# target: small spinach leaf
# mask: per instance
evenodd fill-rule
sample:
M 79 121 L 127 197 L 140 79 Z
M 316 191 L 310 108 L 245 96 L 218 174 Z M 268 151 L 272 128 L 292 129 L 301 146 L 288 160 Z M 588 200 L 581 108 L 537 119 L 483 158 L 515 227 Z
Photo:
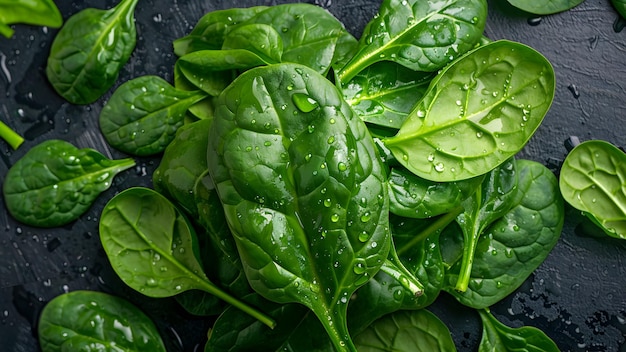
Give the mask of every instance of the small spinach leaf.
M 88 8 L 77 13 L 68 19 L 53 41 L 47 63 L 46 72 L 48 79 L 56 91 L 69 102 L 76 104 L 89 104 L 101 97 L 115 82 L 122 67 L 128 60 L 136 44 L 136 31 L 134 19 L 134 11 L 138 0 L 122 0 L 118 5 L 108 10 Z
M 206 94 L 199 91 L 185 91 L 174 88 L 165 80 L 157 76 L 147 75 L 127 81 L 116 90 L 101 111 L 99 118 L 100 128 L 104 136 L 111 146 L 129 154 L 140 156 L 154 155 L 163 151 L 174 138 L 177 130 L 183 124 L 185 115 L 190 106 L 206 97 Z
M 583 0 L 545 0 L 541 1 L 527 0 L 507 0 L 510 4 L 519 9 L 525 11 L 529 13 L 540 15 L 547 15 L 565 11 L 573 8 L 585 1 Z
M 151 351 L 166 351 L 165 347 L 156 327 L 152 321 L 137 307 L 121 298 L 100 292 L 80 290 L 60 295 L 51 300 L 43 309 L 39 318 L 38 331 L 40 345 L 43 352 L 80 351 L 95 350 L 106 351 L 121 350 L 130 352 Z
M 262 57 L 265 62 L 272 63 L 280 63 L 283 53 L 283 44 L 282 39 L 274 27 L 264 24 L 254 23 L 234 27 L 231 31 L 228 31 L 221 50 L 240 49 L 244 49 L 252 52 Z
M 32 226 L 49 227 L 61 226 L 77 219 L 88 209 L 101 192 L 109 188 L 115 175 L 135 165 L 134 159 L 110 160 L 96 150 L 90 149 L 79 149 L 67 142 L 59 140 L 47 140 L 32 148 L 10 168 L 4 181 L 3 192 L 7 208 L 11 215 L 19 221 Z
M 405 310 L 396 312 L 379 319 L 364 331 L 355 337 L 355 344 L 360 352 L 384 352 L 388 351 L 401 352 L 451 352 L 456 351 L 449 329 L 437 316 L 425 309 L 418 310 Z
M 558 346 L 543 332 L 537 328 L 525 326 L 518 328 L 511 328 L 501 323 L 492 315 L 488 309 L 478 310 L 483 326 L 483 335 L 477 352 L 503 351 L 528 352 L 560 352 Z
M 616 10 L 622 17 L 622 18 L 626 19 L 626 0 L 611 0 L 611 2 L 613 6 Z
M 273 326 L 274 322 L 263 314 L 221 290 L 206 277 L 198 260 L 197 241 L 194 230 L 174 205 L 163 196 L 149 188 L 135 187 L 121 192 L 108 202 L 102 213 L 99 228 L 102 245 L 113 268 L 121 279 L 130 287 L 145 295 L 152 297 L 170 297 L 191 289 L 198 289 L 212 294 L 251 315 L 269 326 Z
M 428 91 L 409 116 L 396 136 L 383 140 L 398 161 L 418 176 L 435 181 L 454 181 L 484 174 L 517 153 L 527 142 L 541 123 L 552 102 L 555 89 L 555 76 L 550 62 L 535 50 L 522 44 L 503 40 L 483 45 L 446 67 L 432 81 Z
M 20 23 L 41 26 L 46 26 L 56 28 L 60 27 L 63 23 L 63 19 L 54 1 L 50 0 L 0 0 L 0 34 L 8 38 L 12 36 L 14 31 L 7 25 Z
M 560 191 L 567 202 L 575 208 L 582 211 L 604 230 L 610 236 L 617 238 L 626 239 L 626 190 L 624 184 L 626 177 L 626 154 L 610 143 L 598 140 L 589 140 L 578 145 L 567 155 L 560 172 Z
M 337 74 L 341 82 L 348 82 L 359 72 L 376 62 L 390 60 L 416 71 L 434 72 L 474 47 L 482 36 L 487 16 L 487 4 L 485 0 L 447 0 L 434 2 L 417 0 L 383 0 L 377 16 L 366 26 L 359 43 L 358 49 L 351 59 Z

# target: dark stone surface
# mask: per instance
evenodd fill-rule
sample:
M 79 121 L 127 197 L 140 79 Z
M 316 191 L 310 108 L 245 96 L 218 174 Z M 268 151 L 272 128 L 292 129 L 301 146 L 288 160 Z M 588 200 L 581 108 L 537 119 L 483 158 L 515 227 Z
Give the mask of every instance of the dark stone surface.
M 116 177 L 112 188 L 104 193 L 80 220 L 59 229 L 36 229 L 16 223 L 0 204 L 0 345 L 4 351 L 37 351 L 36 324 L 38 311 L 47 301 L 64 292 L 81 289 L 101 290 L 125 297 L 137 304 L 154 319 L 171 351 L 201 350 L 210 321 L 185 315 L 172 301 L 148 299 L 125 287 L 113 273 L 100 246 L 97 229 L 99 214 L 104 204 L 119 190 L 135 185 L 151 186 L 150 175 L 159 162 L 157 158 L 137 158 L 137 167 Z M 505 0 L 492 0 L 485 34 L 492 39 L 506 38 L 528 44 L 544 54 L 554 65 L 557 78 L 557 91 L 553 106 L 535 135 L 519 156 L 541 162 L 556 171 L 567 151 L 564 142 L 574 135 L 581 140 L 603 139 L 620 146 L 625 146 L 626 124 L 626 31 L 620 31 L 625 26 L 607 0 L 589 0 L 572 10 L 551 16 L 539 17 L 522 13 L 507 6 Z M 626 242 L 594 234 L 581 224 L 582 219 L 576 211 L 568 208 L 566 225 L 558 244 L 543 265 L 515 292 L 491 309 L 495 315 L 509 326 L 531 325 L 542 329 L 565 351 L 626 351 Z M 110 92 L 96 103 L 86 106 L 72 106 L 56 95 L 46 80 L 44 69 L 51 42 L 57 30 L 18 25 L 13 39 L 0 38 L 0 118 L 28 139 L 18 151 L 12 151 L 5 143 L 0 143 L 0 182 L 8 169 L 31 147 L 47 139 L 57 138 L 69 141 L 80 147 L 92 147 L 114 159 L 125 156 L 107 146 L 98 129 L 97 117 Z M 174 58 L 171 41 L 187 34 L 200 16 L 209 11 L 236 6 L 271 5 L 287 1 L 258 1 L 141 0 L 136 11 L 138 43 L 130 61 L 123 69 L 118 83 L 144 74 L 155 74 L 171 81 Z M 481 336 L 480 323 L 476 313 L 459 305 L 453 298 L 443 294 L 430 309 L 448 324 L 459 351 L 475 351 Z M 350 0 L 314 0 L 339 18 L 356 37 L 377 10 L 380 1 Z M 65 18 L 85 7 L 109 8 L 118 2 L 109 0 L 70 1 L 58 0 L 58 5 Z

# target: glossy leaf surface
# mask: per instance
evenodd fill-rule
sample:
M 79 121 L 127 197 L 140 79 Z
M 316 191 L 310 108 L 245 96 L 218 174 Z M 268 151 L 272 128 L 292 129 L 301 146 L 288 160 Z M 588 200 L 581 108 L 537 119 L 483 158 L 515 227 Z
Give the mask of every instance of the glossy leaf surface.
M 611 237 L 626 239 L 626 154 L 615 146 L 607 142 L 598 140 L 590 140 L 577 145 L 567 156 L 560 171 L 560 190 L 565 200 L 575 208 L 586 213 Z
M 419 310 L 405 310 L 396 312 L 379 319 L 364 331 L 355 337 L 355 343 L 360 352 L 385 352 L 389 351 L 400 352 L 452 352 L 456 349 L 448 328 L 440 319 L 426 309 Z
M 626 1 L 624 0 L 611 0 L 611 2 L 613 6 L 616 10 L 622 17 L 622 18 L 626 19 Z
M 517 160 L 518 188 L 512 208 L 505 214 L 486 229 L 477 242 L 468 288 L 463 294 L 455 290 L 454 286 L 457 281 L 460 267 L 460 261 L 454 263 L 446 274 L 447 285 L 445 289 L 464 305 L 479 309 L 492 306 L 516 290 L 546 258 L 559 239 L 564 221 L 564 209 L 563 200 L 559 192 L 556 178 L 552 172 L 544 166 L 536 162 L 527 160 Z
M 528 141 L 542 121 L 552 102 L 555 88 L 554 70 L 548 60 L 533 49 L 519 43 L 502 40 L 483 45 L 446 67 L 432 82 L 428 91 L 409 116 L 396 136 L 386 139 L 385 143 L 401 163 L 418 176 L 435 181 L 452 181 L 469 178 L 484 174 L 517 153 Z
M 546 0 L 542 1 L 524 0 L 507 0 L 510 4 L 517 8 L 530 13 L 540 15 L 546 15 L 553 14 L 564 11 L 569 10 L 581 4 L 584 0 Z
M 109 201 L 102 212 L 99 229 L 102 245 L 113 268 L 118 275 L 127 285 L 145 295 L 152 297 L 169 297 L 191 289 L 203 290 L 241 309 L 267 324 L 274 325 L 271 320 L 224 292 L 209 280 L 204 273 L 197 254 L 197 239 L 194 231 L 186 219 L 171 202 L 157 192 L 147 188 L 135 187 L 121 192 Z
M 74 291 L 56 297 L 45 306 L 39 318 L 38 331 L 40 345 L 43 352 L 80 351 L 152 351 L 157 352 L 166 350 L 158 331 L 154 324 L 141 310 L 124 299 L 101 292 L 89 291 Z
M 345 314 L 348 301 L 353 292 L 379 270 L 389 251 L 390 239 L 388 229 L 388 201 L 383 169 L 372 139 L 363 123 L 342 99 L 335 86 L 310 68 L 295 64 L 280 64 L 248 70 L 240 76 L 220 95 L 209 140 L 209 168 L 239 250 L 249 282 L 259 294 L 276 302 L 300 302 L 312 309 L 324 325 L 338 350 L 354 350 L 346 329 Z M 293 96 L 306 96 L 310 99 L 304 109 L 301 101 Z
M 115 148 L 129 154 L 140 156 L 154 155 L 164 151 L 174 138 L 177 130 L 183 124 L 185 115 L 189 107 L 207 96 L 199 91 L 185 91 L 174 88 L 166 81 L 158 76 L 146 75 L 127 81 L 116 90 L 101 111 L 99 118 L 100 129 L 108 143 Z
M 8 38 L 12 36 L 13 30 L 7 25 L 20 23 L 57 28 L 62 25 L 63 19 L 54 1 L 50 0 L 0 0 L 0 33 Z
M 75 14 L 68 19 L 53 41 L 47 63 L 46 72 L 48 79 L 56 91 L 69 102 L 75 104 L 89 104 L 101 97 L 115 82 L 122 67 L 128 60 L 136 44 L 136 31 L 134 19 L 134 11 L 138 0 L 121 0 L 118 5 L 108 10 L 88 8 Z
M 559 352 L 560 350 L 556 344 L 543 332 L 537 328 L 525 326 L 518 328 L 512 328 L 505 325 L 500 322 L 487 310 L 478 310 L 483 326 L 483 335 L 477 352 L 503 351 L 504 352 Z
M 362 35 L 356 52 L 352 58 L 338 73 L 341 82 L 348 82 L 358 73 L 376 62 L 383 61 L 393 61 L 415 71 L 435 72 L 475 46 L 482 36 L 487 15 L 487 3 L 483 0 L 446 0 L 442 1 L 400 0 L 383 0 L 378 13 L 367 25 Z
M 61 226 L 75 220 L 88 210 L 99 194 L 109 188 L 115 175 L 135 165 L 134 159 L 110 160 L 96 150 L 86 148 L 79 149 L 67 142 L 59 140 L 47 140 L 32 148 L 10 168 L 6 175 L 3 186 L 3 193 L 8 212 L 19 221 L 32 226 L 49 227 Z

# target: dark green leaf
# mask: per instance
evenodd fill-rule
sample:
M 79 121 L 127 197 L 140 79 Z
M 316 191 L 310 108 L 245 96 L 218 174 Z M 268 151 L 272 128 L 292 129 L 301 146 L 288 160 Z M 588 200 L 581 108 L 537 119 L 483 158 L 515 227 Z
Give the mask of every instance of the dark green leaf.
M 429 72 L 434 72 L 440 69 L 475 46 L 482 36 L 487 16 L 487 4 L 485 0 L 450 0 L 438 1 L 406 0 L 383 0 L 378 13 L 367 25 L 360 40 L 357 51 L 349 62 L 337 73 L 341 82 L 349 82 L 357 73 L 378 61 L 393 61 L 413 70 Z
M 622 18 L 626 19 L 626 0 L 611 0 L 612 5 L 613 5 L 616 10 L 622 17 Z
M 3 192 L 8 212 L 19 221 L 32 226 L 53 227 L 64 225 L 80 217 L 91 205 L 101 192 L 109 188 L 115 175 L 135 165 L 134 159 L 110 160 L 96 150 L 90 149 L 79 149 L 67 142 L 59 140 L 48 140 L 32 148 L 10 168 L 4 180 Z
M 152 321 L 138 308 L 127 301 L 115 296 L 99 292 L 83 291 L 74 291 L 56 297 L 47 304 L 42 311 L 39 319 L 38 330 L 39 342 L 43 352 L 82 351 L 151 351 L 155 352 L 166 351 L 157 329 Z
M 537 328 L 524 326 L 519 328 L 511 328 L 501 323 L 487 310 L 478 310 L 483 324 L 483 335 L 479 347 L 478 352 L 489 352 L 493 351 L 506 352 L 560 352 L 558 346 L 543 332 Z
M 19 23 L 57 28 L 62 25 L 63 19 L 55 3 L 51 0 L 0 0 L 0 33 L 8 38 L 12 36 L 13 30 L 7 25 Z
M 580 4 L 585 0 L 545 0 L 541 1 L 529 0 L 507 0 L 509 3 L 517 8 L 530 13 L 540 15 L 547 15 L 565 11 L 574 8 Z
M 54 39 L 48 59 L 46 70 L 48 79 L 56 91 L 69 102 L 76 104 L 88 104 L 94 102 L 113 86 L 123 65 L 127 62 L 136 44 L 136 31 L 134 19 L 134 10 L 138 0 L 122 0 L 119 4 L 112 9 L 104 10 L 89 8 L 83 10 L 70 17 Z
M 264 24 L 253 23 L 234 27 L 231 31 L 228 31 L 221 50 L 244 49 L 250 51 L 262 57 L 265 62 L 272 63 L 280 63 L 283 52 L 283 44 L 282 39 L 274 27 Z
M 552 102 L 555 88 L 555 76 L 551 65 L 546 58 L 531 48 L 519 43 L 502 40 L 483 45 L 448 66 L 434 78 L 428 91 L 409 116 L 396 136 L 386 139 L 385 143 L 401 163 L 418 176 L 435 181 L 453 181 L 482 175 L 517 153 L 527 142 L 541 123 Z

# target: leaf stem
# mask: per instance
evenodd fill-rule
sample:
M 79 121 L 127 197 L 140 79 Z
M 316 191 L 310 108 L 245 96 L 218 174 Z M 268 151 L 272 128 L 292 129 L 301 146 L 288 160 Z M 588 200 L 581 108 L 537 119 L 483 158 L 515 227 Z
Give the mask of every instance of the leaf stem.
M 447 213 L 440 216 L 434 221 L 426 228 L 397 250 L 397 254 L 401 255 L 419 243 L 432 234 L 444 228 L 449 224 L 456 219 L 456 217 L 465 209 L 461 206 L 458 206 Z
M 24 139 L 7 125 L 0 120 L 0 137 L 3 139 L 15 150 L 24 142 Z M 0 33 L 2 29 L 2 24 L 0 22 Z
M 7 38 L 11 38 L 14 33 L 14 30 L 6 24 L 1 22 L 0 23 L 0 34 L 6 37 Z

